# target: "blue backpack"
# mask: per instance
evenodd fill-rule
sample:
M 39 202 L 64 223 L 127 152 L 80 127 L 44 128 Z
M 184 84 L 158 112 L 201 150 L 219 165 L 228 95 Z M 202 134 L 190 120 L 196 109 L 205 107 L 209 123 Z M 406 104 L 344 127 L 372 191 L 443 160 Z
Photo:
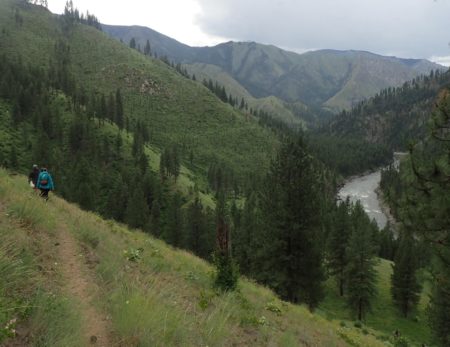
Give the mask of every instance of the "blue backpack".
M 47 172 L 43 172 L 41 176 L 40 183 L 41 186 L 46 186 L 48 183 L 49 177 Z

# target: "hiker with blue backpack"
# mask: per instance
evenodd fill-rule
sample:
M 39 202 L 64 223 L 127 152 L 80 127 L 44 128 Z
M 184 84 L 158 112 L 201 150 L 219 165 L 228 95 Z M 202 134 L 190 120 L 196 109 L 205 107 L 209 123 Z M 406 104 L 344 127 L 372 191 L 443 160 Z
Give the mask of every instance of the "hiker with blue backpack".
M 48 195 L 49 191 L 54 190 L 54 187 L 53 180 L 50 174 L 47 170 L 46 168 L 42 168 L 38 178 L 36 187 L 41 190 L 40 196 L 44 198 L 47 202 L 48 198 Z

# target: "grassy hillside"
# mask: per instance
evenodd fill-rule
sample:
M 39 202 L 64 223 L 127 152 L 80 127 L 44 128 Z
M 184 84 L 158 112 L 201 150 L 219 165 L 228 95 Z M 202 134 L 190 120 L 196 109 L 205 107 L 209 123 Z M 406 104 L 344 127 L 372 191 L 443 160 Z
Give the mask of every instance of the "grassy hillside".
M 55 44 L 62 40 L 70 45 L 70 69 L 79 85 L 88 93 L 114 93 L 119 87 L 123 93 L 125 114 L 133 121 L 141 119 L 151 128 L 151 143 L 160 148 L 175 143 L 183 148 L 184 159 L 192 150 L 196 169 L 204 173 L 212 161 L 223 162 L 241 176 L 257 171 L 263 172 L 267 168 L 270 157 L 277 145 L 277 141 L 271 132 L 260 127 L 255 120 L 236 111 L 230 106 L 221 102 L 200 83 L 187 79 L 165 64 L 158 60 L 148 58 L 110 38 L 92 27 L 77 24 L 71 29 L 63 32 L 60 19 L 38 6 L 27 5 L 15 0 L 7 0 L 0 3 L 0 27 L 4 28 L 0 38 L 1 51 L 11 57 L 15 57 L 36 66 L 46 65 L 53 56 Z M 20 14 L 21 24 L 16 23 L 16 13 Z
M 373 303 L 373 308 L 366 318 L 365 324 L 371 328 L 389 335 L 398 330 L 403 337 L 405 337 L 415 345 L 421 346 L 422 342 L 429 346 L 432 345 L 431 334 L 427 321 L 427 315 L 426 311 L 429 300 L 429 284 L 427 281 L 423 292 L 417 310 L 411 314 L 409 318 L 405 318 L 399 315 L 398 311 L 392 303 L 390 278 L 392 273 L 392 267 L 393 263 L 384 259 L 380 259 L 376 267 L 378 278 L 377 295 Z M 344 301 L 340 298 L 335 281 L 332 278 L 327 281 L 326 288 L 327 293 L 326 298 L 320 307 L 326 317 L 334 319 L 350 319 L 351 315 L 346 306 Z M 427 275 L 422 273 L 422 277 Z
M 211 290 L 211 267 L 205 262 L 183 251 L 176 250 L 138 231 L 131 231 L 121 225 L 100 219 L 97 215 L 81 211 L 76 207 L 54 196 L 46 203 L 37 197 L 27 185 L 25 177 L 12 175 L 0 168 L 0 271 L 4 280 L 0 285 L 0 327 L 11 321 L 13 328 L 0 330 L 0 340 L 7 346 L 22 341 L 41 346 L 85 346 L 95 339 L 99 344 L 127 346 L 266 346 L 270 345 L 279 346 L 383 346 L 382 339 L 384 335 L 370 329 L 363 331 L 353 327 L 351 321 L 344 324 L 310 313 L 306 308 L 279 301 L 269 290 L 241 278 L 238 292 L 219 295 Z M 95 317 L 100 323 L 92 326 L 88 323 Z
M 443 68 L 438 65 L 424 60 L 387 57 L 360 51 L 344 51 L 324 50 L 299 54 L 285 51 L 270 45 L 263 45 L 252 42 L 230 42 L 211 47 L 188 47 L 150 29 L 141 27 L 128 27 L 106 26 L 104 30 L 114 37 L 121 38 L 127 43 L 133 36 L 143 48 L 148 39 L 152 47 L 153 51 L 166 56 L 177 62 L 192 64 L 197 63 L 215 65 L 227 73 L 256 98 L 275 96 L 287 102 L 302 102 L 307 105 L 322 106 L 336 111 L 350 108 L 353 104 L 373 95 L 381 89 L 392 86 L 397 86 L 421 74 L 427 74 L 433 69 Z
M 255 98 L 240 84 L 226 72 L 224 70 L 217 66 L 209 64 L 202 64 L 198 63 L 185 65 L 189 73 L 196 76 L 196 79 L 200 81 L 212 79 L 213 81 L 217 81 L 220 85 L 224 86 L 227 92 L 239 100 L 243 98 L 248 105 L 248 107 L 254 110 L 261 110 L 267 113 L 289 125 L 298 125 L 305 124 L 301 114 L 295 115 L 291 110 L 286 107 L 285 102 L 278 98 L 273 96 L 262 98 Z M 306 112 L 306 106 L 303 106 L 305 110 Z

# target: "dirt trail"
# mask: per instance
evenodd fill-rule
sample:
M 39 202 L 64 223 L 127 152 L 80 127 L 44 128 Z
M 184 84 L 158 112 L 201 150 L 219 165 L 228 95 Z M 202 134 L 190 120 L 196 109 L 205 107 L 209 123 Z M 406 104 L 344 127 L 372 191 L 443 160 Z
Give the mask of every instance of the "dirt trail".
M 58 243 L 60 264 L 64 281 L 66 293 L 77 300 L 80 304 L 79 308 L 81 313 L 86 346 L 92 345 L 104 347 L 108 347 L 112 346 L 110 334 L 109 324 L 104 313 L 100 312 L 93 304 L 93 299 L 95 292 L 98 288 L 95 284 L 94 277 L 90 272 L 87 265 L 84 261 L 84 256 L 80 256 L 82 252 L 77 242 L 71 234 L 64 227 L 60 227 L 58 234 Z

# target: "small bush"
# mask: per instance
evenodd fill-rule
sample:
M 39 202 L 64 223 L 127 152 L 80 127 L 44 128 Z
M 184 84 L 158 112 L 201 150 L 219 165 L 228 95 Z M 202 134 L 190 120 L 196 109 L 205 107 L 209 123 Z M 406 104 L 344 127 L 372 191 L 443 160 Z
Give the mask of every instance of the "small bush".
M 395 347 L 409 347 L 410 345 L 407 339 L 403 337 L 399 337 L 395 339 L 394 344 Z
M 265 309 L 269 311 L 273 312 L 277 314 L 277 316 L 281 316 L 282 314 L 281 308 L 278 306 L 273 302 L 270 302 L 266 304 Z
M 357 320 L 354 324 L 354 327 L 358 328 L 362 328 L 363 324 L 362 326 L 362 322 L 358 321 Z
M 261 316 L 257 321 L 259 325 L 263 326 L 268 325 L 268 321 L 266 317 L 265 316 Z
M 124 253 L 125 256 L 127 260 L 134 262 L 137 262 L 141 260 L 142 254 L 144 250 L 141 248 L 133 249 L 135 248 L 130 248 L 129 250 L 125 250 Z
M 200 296 L 198 304 L 200 308 L 204 311 L 205 310 L 208 308 L 211 302 L 212 295 L 202 290 L 200 293 Z
M 222 291 L 232 291 L 236 289 L 239 275 L 238 270 L 238 266 L 230 256 L 216 253 L 213 256 L 213 262 L 216 268 L 216 271 L 214 275 L 214 288 L 218 289 Z

